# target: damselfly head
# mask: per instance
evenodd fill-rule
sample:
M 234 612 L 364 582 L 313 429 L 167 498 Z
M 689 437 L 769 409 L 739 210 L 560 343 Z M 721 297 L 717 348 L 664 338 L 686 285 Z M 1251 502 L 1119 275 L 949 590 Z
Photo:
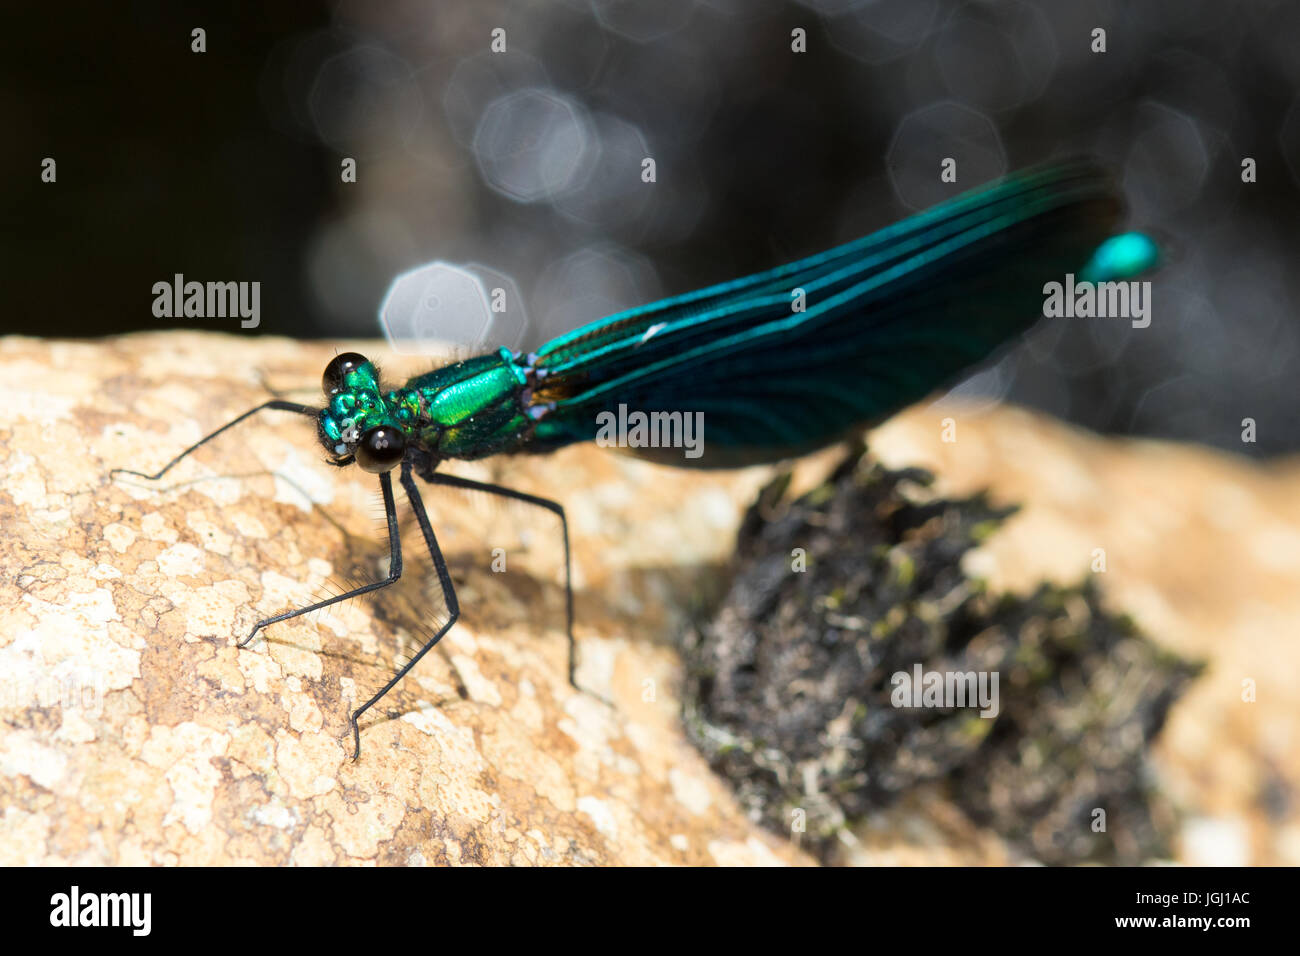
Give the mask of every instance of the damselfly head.
M 319 418 L 320 438 L 333 463 L 340 466 L 356 463 L 365 471 L 376 474 L 389 471 L 403 460 L 406 450 L 406 435 L 394 419 L 380 388 L 377 371 L 370 361 L 358 353 L 350 352 L 335 356 L 326 367 L 321 381 L 327 400 Z

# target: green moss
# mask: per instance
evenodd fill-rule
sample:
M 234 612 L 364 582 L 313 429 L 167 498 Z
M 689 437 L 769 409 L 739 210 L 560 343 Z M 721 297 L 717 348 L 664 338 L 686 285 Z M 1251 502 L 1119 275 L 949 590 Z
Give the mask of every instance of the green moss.
M 916 564 L 914 559 L 908 554 L 901 552 L 896 552 L 894 560 L 894 566 L 897 583 L 902 589 L 910 586 L 916 577 Z
M 1168 814 L 1152 814 L 1145 766 L 1147 746 L 1161 728 L 1168 709 L 1199 669 L 1142 637 L 1128 617 L 1109 614 L 1102 606 L 1090 574 L 1075 588 L 1044 584 L 1027 597 L 989 594 L 986 582 L 965 577 L 959 566 L 965 553 L 987 539 L 1014 509 L 994 508 L 983 494 L 960 500 L 911 499 L 909 492 L 930 482 L 924 471 L 890 472 L 858 455 L 837 469 L 836 478 L 799 500 L 781 504 L 769 485 L 742 525 L 733 585 L 713 618 L 686 635 L 686 709 L 700 717 L 687 730 L 714 766 L 731 781 L 747 811 L 781 833 L 789 834 L 788 807 L 803 807 L 809 816 L 799 844 L 833 861 L 843 827 L 927 783 L 946 782 L 953 799 L 974 821 L 997 831 L 1028 855 L 1049 863 L 1142 863 L 1166 853 Z M 999 674 L 999 708 L 994 720 L 971 708 L 903 709 L 892 706 L 893 677 L 920 663 L 925 671 Z M 787 557 L 794 546 L 820 556 L 815 571 L 772 579 L 772 556 Z M 1098 838 L 1078 808 L 1108 808 L 1108 836 Z M 845 701 L 853 701 L 848 741 L 843 740 Z

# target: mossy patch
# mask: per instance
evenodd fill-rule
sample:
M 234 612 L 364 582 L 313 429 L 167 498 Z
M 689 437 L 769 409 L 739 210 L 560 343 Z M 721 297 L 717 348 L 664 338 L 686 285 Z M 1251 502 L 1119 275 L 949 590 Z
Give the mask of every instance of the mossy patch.
M 888 471 L 858 451 L 823 486 L 795 501 L 782 501 L 780 483 L 766 489 L 741 525 L 734 578 L 716 614 L 687 635 L 685 705 L 687 731 L 717 770 L 730 779 L 749 814 L 774 830 L 788 834 L 797 809 L 807 829 L 796 838 L 824 860 L 833 861 L 844 828 L 924 785 L 937 786 L 974 821 L 995 831 L 1025 857 L 1055 864 L 1094 862 L 1133 864 L 1167 856 L 1171 820 L 1153 791 L 1146 754 L 1173 703 L 1200 668 L 1149 641 L 1128 618 L 1104 610 L 1092 578 L 1070 588 L 1044 583 L 1029 597 L 994 595 L 962 571 L 961 557 L 991 534 L 1016 509 L 994 507 L 983 494 L 960 500 L 937 499 L 929 490 L 931 476 L 920 470 Z M 898 674 L 913 675 L 918 664 L 924 673 L 986 675 L 997 675 L 997 715 L 982 717 L 980 707 L 895 707 Z M 794 554 L 807 556 L 800 572 Z

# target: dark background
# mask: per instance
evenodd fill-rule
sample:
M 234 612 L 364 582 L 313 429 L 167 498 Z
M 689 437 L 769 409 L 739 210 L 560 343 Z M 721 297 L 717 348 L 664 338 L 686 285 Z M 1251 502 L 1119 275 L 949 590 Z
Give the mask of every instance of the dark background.
M 1138 331 L 1123 320 L 1050 320 L 965 391 L 1028 403 L 1101 431 L 1191 439 L 1249 455 L 1300 448 L 1297 248 L 1300 159 L 1300 2 L 1202 0 L 963 2 L 952 0 L 552 0 L 546 4 L 455 0 L 391 3 L 346 0 L 333 4 L 40 4 L 6 12 L 0 105 L 3 126 L 4 332 L 89 337 L 181 324 L 152 316 L 153 284 L 183 272 L 189 279 L 262 282 L 261 328 L 242 332 L 236 320 L 190 320 L 199 327 L 243 334 L 329 337 L 378 335 L 376 308 L 395 274 L 433 259 L 482 263 L 513 276 L 523 291 L 535 341 L 620 308 L 748 273 L 848 240 L 1004 172 L 1066 152 L 1098 154 L 1122 175 L 1133 224 L 1166 238 L 1171 260 L 1155 280 L 1152 326 Z M 939 183 L 938 161 L 957 158 L 959 184 Z M 358 183 L 339 182 L 341 157 L 358 158 Z M 58 160 L 58 183 L 39 182 L 44 156 Z M 1240 182 L 1242 157 L 1258 160 L 1258 183 Z M 1107 29 L 1108 53 L 1090 53 L 1091 29 Z M 641 157 L 656 158 L 658 182 L 640 182 Z M 1258 421 L 1258 444 L 1241 443 L 1242 418 Z M 207 53 L 191 53 L 190 29 L 207 29 Z M 790 52 L 792 28 L 807 29 L 807 54 Z M 507 53 L 488 52 L 494 27 L 506 29 Z

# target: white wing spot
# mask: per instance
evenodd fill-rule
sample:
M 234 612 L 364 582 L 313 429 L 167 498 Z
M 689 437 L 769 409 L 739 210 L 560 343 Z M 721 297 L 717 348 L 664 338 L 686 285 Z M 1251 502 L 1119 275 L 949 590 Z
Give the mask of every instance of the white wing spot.
M 644 343 L 667 327 L 667 323 L 657 323 L 646 330 L 641 337 L 638 344 L 644 344 Z

